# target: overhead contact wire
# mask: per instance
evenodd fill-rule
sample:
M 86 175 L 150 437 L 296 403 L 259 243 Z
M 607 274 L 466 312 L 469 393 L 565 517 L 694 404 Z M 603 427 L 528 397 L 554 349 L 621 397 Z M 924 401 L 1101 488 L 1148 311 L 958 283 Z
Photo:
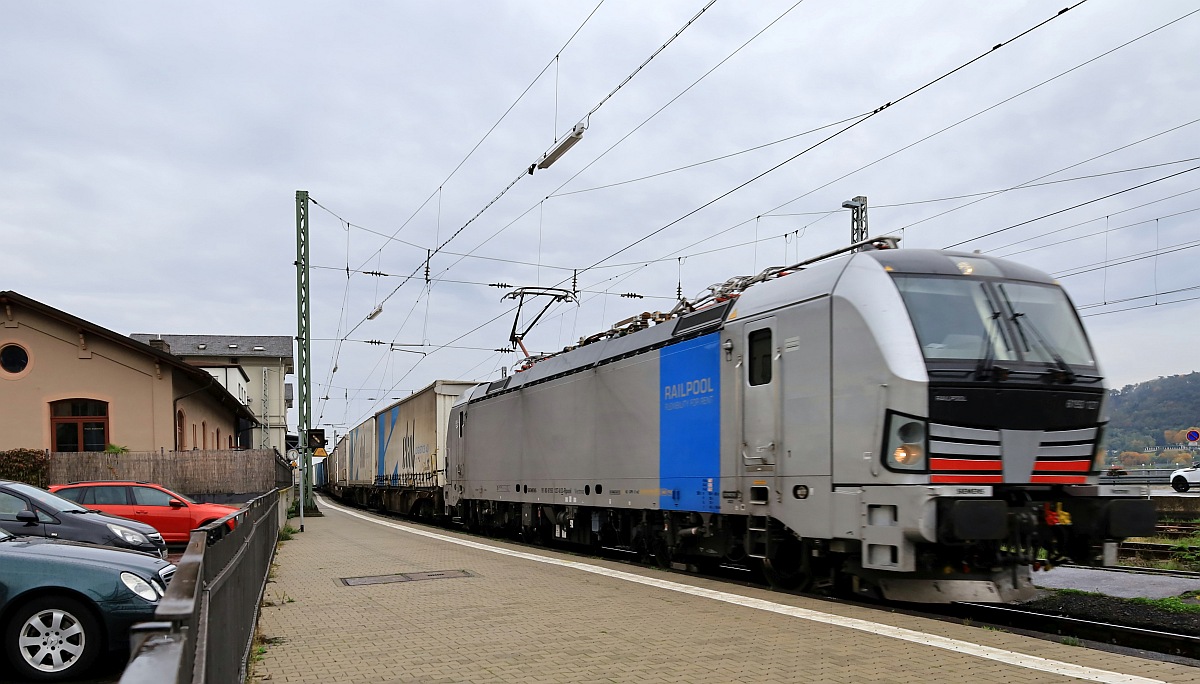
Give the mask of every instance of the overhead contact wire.
M 589 270 L 645 241 L 780 168 L 818 147 L 876 116 L 883 111 L 927 89 L 989 55 L 1053 21 L 1067 12 L 1089 1 L 1081 0 L 1061 10 L 1056 14 L 1023 31 L 1012 38 L 995 45 L 991 49 L 938 77 L 894 100 L 886 103 L 865 116 L 796 154 L 766 170 L 648 234 L 581 271 Z

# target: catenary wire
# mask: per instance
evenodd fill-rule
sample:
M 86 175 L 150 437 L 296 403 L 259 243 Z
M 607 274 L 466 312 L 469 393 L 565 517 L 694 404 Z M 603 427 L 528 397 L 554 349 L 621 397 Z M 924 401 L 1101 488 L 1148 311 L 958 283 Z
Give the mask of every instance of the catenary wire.
M 600 0 L 587 16 L 555 54 L 538 73 L 529 84 L 479 140 L 438 186 L 402 224 L 390 237 L 393 238 L 410 223 L 433 198 L 440 193 L 445 184 L 450 181 L 479 148 L 529 92 L 545 73 L 559 58 L 564 50 L 569 46 L 600 8 L 605 0 Z M 376 256 L 372 255 L 360 265 L 360 268 Z M 376 251 L 377 255 L 386 246 L 386 242 Z
M 434 249 L 427 254 L 426 262 L 439 252 L 501 198 L 524 177 L 529 174 L 528 169 L 523 168 L 520 174 L 515 178 L 477 213 L 449 237 Z M 648 59 L 595 107 L 588 114 L 585 118 L 589 118 L 594 113 L 610 98 L 634 77 L 640 70 L 669 45 L 701 16 L 717 0 L 711 0 L 694 16 Z M 411 274 L 402 281 L 393 291 L 383 298 L 380 304 L 387 302 L 394 295 L 422 269 L 419 264 Z M 350 334 L 366 320 L 365 316 L 348 334 Z
M 959 246 L 1001 233 L 1028 224 L 1091 204 L 1135 190 L 1197 170 L 1200 166 L 1195 166 L 1188 169 L 1171 174 L 1125 189 L 1083 202 L 993 231 L 946 246 L 944 250 Z
M 780 168 L 818 147 L 876 116 L 883 111 L 912 97 L 995 52 L 1001 48 L 1014 42 L 1062 16 L 1070 10 L 1080 6 L 1089 0 L 1080 1 L 1063 9 L 1051 17 L 1042 21 L 1011 38 L 995 45 L 990 49 L 928 82 L 912 90 L 895 100 L 887 102 L 864 117 L 859 119 L 790 157 L 745 181 L 659 228 L 654 230 L 581 271 L 589 270 L 655 236 L 695 214 Z

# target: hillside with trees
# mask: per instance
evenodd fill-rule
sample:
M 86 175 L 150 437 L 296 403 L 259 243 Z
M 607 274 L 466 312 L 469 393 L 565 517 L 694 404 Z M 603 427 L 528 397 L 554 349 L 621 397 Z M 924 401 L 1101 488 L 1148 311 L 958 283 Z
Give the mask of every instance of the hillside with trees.
M 1200 424 L 1200 371 L 1188 374 L 1165 377 L 1109 391 L 1110 423 L 1105 434 L 1111 461 L 1118 461 L 1127 466 L 1151 463 L 1162 465 L 1192 462 L 1193 454 L 1177 447 L 1186 442 L 1186 433 Z

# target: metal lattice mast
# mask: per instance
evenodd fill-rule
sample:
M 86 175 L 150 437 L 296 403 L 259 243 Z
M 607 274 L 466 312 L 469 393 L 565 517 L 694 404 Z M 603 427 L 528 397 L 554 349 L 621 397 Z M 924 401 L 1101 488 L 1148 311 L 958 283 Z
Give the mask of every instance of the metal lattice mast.
M 312 500 L 311 470 L 312 450 L 307 436 L 311 428 L 311 383 L 310 338 L 309 227 L 309 196 L 307 191 L 296 191 L 297 240 L 297 359 L 296 370 L 297 376 L 299 415 L 298 433 L 303 476 L 299 508 L 301 528 L 303 532 L 303 510 Z
M 842 207 L 851 209 L 851 237 L 850 244 L 856 244 L 868 240 L 867 209 L 867 196 L 857 196 L 850 200 L 843 202 Z

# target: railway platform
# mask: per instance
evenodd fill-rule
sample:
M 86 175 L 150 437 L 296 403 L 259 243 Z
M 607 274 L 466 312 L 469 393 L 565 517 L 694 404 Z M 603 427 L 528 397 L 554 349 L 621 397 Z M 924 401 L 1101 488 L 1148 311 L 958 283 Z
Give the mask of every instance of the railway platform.
M 833 683 L 984 682 L 1037 683 L 1098 682 L 1132 684 L 1200 682 L 1200 669 L 865 607 L 824 602 L 766 590 L 435 530 L 321 501 L 324 517 L 305 519 L 305 531 L 280 546 L 258 624 L 264 641 L 249 681 L 324 683 L 594 682 Z

